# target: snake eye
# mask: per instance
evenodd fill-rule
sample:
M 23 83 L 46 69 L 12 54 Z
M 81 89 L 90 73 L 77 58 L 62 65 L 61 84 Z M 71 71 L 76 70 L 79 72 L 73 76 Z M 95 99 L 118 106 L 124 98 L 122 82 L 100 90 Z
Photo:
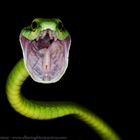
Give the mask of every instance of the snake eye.
M 34 32 L 35 30 L 38 26 L 38 23 L 35 21 L 34 20 L 31 24 L 31 27 Z
M 64 27 L 62 22 L 60 21 L 59 21 L 57 26 L 59 30 L 63 30 Z

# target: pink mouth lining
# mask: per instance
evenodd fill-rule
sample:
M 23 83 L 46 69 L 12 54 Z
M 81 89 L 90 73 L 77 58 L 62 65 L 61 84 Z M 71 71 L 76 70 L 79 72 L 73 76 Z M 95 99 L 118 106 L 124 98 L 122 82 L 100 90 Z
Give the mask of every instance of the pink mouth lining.
M 20 36 L 20 41 L 23 52 L 24 60 L 26 68 L 33 79 L 34 80 L 38 82 L 46 83 L 50 83 L 58 81 L 61 78 L 65 71 L 67 67 L 68 63 L 68 58 L 71 39 L 69 35 L 66 39 L 62 40 L 57 39 L 57 38 L 54 32 L 50 30 L 46 30 L 41 32 L 39 37 L 36 39 L 31 41 L 21 35 Z

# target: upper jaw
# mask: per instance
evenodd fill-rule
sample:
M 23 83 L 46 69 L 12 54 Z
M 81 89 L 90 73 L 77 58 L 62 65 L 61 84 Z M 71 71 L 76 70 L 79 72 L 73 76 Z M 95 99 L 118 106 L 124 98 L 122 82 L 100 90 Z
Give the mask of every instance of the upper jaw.
M 55 31 L 48 29 L 41 31 L 37 38 L 34 40 L 38 41 L 39 39 L 43 39 L 44 37 L 48 35 L 48 38 L 49 36 L 50 40 L 52 40 L 56 41 L 57 39 L 57 33 Z

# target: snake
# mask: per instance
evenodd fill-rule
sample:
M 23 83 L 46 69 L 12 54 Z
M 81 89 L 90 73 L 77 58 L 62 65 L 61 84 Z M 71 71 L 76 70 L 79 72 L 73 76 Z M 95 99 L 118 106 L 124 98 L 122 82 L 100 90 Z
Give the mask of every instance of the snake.
M 6 82 L 6 91 L 7 99 L 14 110 L 22 115 L 31 119 L 42 120 L 48 120 L 66 116 L 68 115 L 72 115 L 85 123 L 94 131 L 104 140 L 121 140 L 121 139 L 111 126 L 104 121 L 98 116 L 87 108 L 82 106 L 77 103 L 64 101 L 52 102 L 39 101 L 28 99 L 22 94 L 21 95 L 21 90 L 22 86 L 26 79 L 30 76 L 35 82 L 45 84 L 57 83 L 63 76 L 67 69 L 69 61 L 69 53 L 71 45 L 71 38 L 70 34 L 62 22 L 59 18 L 49 18 L 51 19 L 43 18 L 34 18 L 31 24 L 23 28 L 20 33 L 19 38 L 19 42 L 22 50 L 23 58 L 21 58 L 10 72 Z

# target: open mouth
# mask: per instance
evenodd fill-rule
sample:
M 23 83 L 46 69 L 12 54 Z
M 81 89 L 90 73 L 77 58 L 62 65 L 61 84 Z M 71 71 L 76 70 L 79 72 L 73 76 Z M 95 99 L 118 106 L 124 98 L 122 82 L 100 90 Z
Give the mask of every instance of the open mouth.
M 71 40 L 70 36 L 67 36 L 64 40 L 60 40 L 57 38 L 57 34 L 56 32 L 51 30 L 52 29 L 47 29 L 42 31 L 41 31 L 37 38 L 33 40 L 30 40 L 25 37 L 21 35 L 20 36 L 20 43 L 22 48 L 25 66 L 31 76 L 35 81 L 43 83 L 50 83 L 58 81 L 63 75 L 67 67 L 68 63 L 69 50 L 71 42 Z

